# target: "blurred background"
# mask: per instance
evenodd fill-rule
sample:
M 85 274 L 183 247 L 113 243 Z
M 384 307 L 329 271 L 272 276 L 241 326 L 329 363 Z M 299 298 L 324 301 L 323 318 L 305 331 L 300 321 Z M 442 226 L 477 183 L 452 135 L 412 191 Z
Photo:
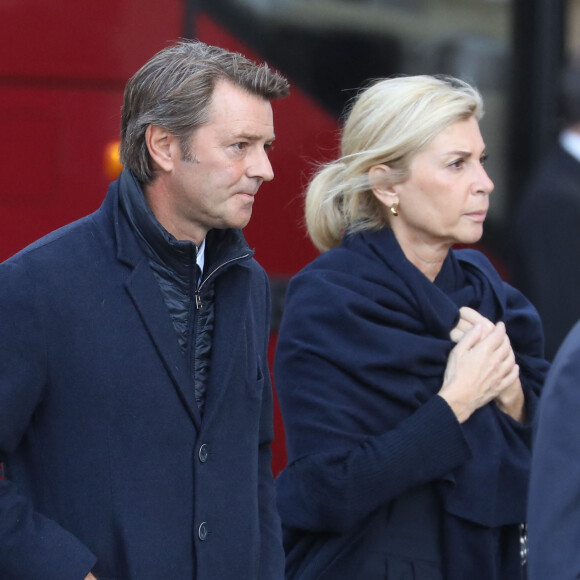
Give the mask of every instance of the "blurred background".
M 334 157 L 343 108 L 366 80 L 395 74 L 448 73 L 477 84 L 487 105 L 482 130 L 490 156 L 487 170 L 497 186 L 481 247 L 509 280 L 509 233 L 515 207 L 534 166 L 555 140 L 559 126 L 557 80 L 566 58 L 580 45 L 580 0 L 75 0 L 0 0 L 0 161 L 3 172 L 0 190 L 0 261 L 47 232 L 95 210 L 102 202 L 109 182 L 119 173 L 117 150 L 121 101 L 126 80 L 153 54 L 178 38 L 196 38 L 266 61 L 291 79 L 292 96 L 274 104 L 277 140 L 272 156 L 276 179 L 261 188 L 246 238 L 271 277 L 274 292 L 273 347 L 287 279 L 316 255 L 302 225 L 302 191 L 316 163 Z M 284 463 L 283 434 L 279 425 L 275 471 Z

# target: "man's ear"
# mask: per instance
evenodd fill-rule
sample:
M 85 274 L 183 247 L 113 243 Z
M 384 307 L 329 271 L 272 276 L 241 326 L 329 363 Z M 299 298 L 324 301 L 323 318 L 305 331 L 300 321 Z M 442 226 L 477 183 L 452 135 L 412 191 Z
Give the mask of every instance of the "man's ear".
M 399 202 L 398 194 L 396 190 L 396 187 L 391 184 L 391 177 L 392 169 L 387 165 L 383 164 L 379 164 L 371 167 L 368 174 L 369 178 L 369 183 L 372 191 L 379 201 L 389 208 L 394 204 Z
M 145 135 L 146 144 L 150 155 L 155 165 L 159 167 L 162 171 L 170 172 L 173 168 L 176 154 L 179 154 L 178 144 L 178 138 L 162 126 L 152 124 L 147 127 Z

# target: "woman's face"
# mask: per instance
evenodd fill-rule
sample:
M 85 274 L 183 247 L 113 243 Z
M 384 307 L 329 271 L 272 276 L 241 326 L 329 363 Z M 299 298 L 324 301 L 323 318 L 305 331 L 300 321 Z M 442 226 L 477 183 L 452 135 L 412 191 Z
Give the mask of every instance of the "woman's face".
M 408 178 L 404 182 L 393 187 L 394 193 L 393 200 L 399 203 L 398 216 L 392 216 L 390 222 L 396 237 L 406 253 L 426 249 L 447 251 L 450 246 L 456 243 L 468 244 L 476 242 L 482 237 L 484 221 L 489 207 L 489 196 L 494 186 L 483 166 L 485 159 L 485 146 L 475 116 L 471 118 L 453 123 L 436 136 L 431 142 L 412 159 Z

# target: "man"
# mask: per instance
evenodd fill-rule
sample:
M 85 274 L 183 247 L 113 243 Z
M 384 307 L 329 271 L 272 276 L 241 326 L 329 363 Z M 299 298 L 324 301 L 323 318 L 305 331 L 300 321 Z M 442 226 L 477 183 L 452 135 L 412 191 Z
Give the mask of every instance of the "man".
M 0 579 L 5 580 L 201 580 L 282 579 L 283 555 L 271 473 L 272 397 L 266 354 L 269 330 L 269 290 L 266 274 L 254 260 L 240 230 L 248 223 L 260 183 L 274 178 L 267 152 L 274 139 L 271 100 L 289 94 L 285 78 L 236 54 L 196 42 L 181 42 L 158 53 L 128 82 L 122 110 L 121 155 L 125 168 L 97 212 L 46 236 L 0 266 L 0 458 L 5 464 L 5 480 L 0 483 Z
M 515 216 L 512 269 L 514 276 L 513 282 L 530 300 L 537 308 L 543 323 L 546 347 L 546 357 L 551 361 L 565 336 L 580 317 L 580 269 L 575 266 L 580 259 L 580 145 L 580 60 L 575 60 L 564 70 L 560 85 L 561 110 L 564 127 L 555 146 L 534 172 Z

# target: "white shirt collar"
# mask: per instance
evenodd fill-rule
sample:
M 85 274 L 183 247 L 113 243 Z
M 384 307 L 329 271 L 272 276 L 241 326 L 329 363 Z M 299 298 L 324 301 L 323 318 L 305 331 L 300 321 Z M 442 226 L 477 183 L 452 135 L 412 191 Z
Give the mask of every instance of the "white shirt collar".
M 203 274 L 205 259 L 205 238 L 197 250 L 196 262 L 200 269 Z
M 565 130 L 561 132 L 559 139 L 560 144 L 564 150 L 568 152 L 572 156 L 580 162 L 580 134 L 574 131 L 569 130 Z

